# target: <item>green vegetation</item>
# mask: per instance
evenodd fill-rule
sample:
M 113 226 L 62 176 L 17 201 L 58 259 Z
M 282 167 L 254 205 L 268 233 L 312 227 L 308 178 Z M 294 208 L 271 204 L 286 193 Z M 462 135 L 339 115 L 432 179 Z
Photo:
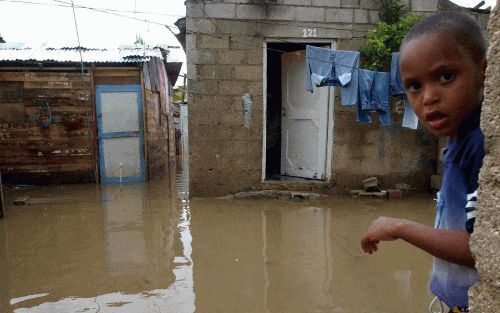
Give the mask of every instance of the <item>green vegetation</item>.
M 399 51 L 399 47 L 403 38 L 409 30 L 414 24 L 422 19 L 422 17 L 410 12 L 409 8 L 404 5 L 399 4 L 399 0 L 386 0 L 379 15 L 382 21 L 374 29 L 369 31 L 367 39 L 364 46 L 360 49 L 361 55 L 361 67 L 372 70 L 381 71 L 390 71 L 391 53 Z

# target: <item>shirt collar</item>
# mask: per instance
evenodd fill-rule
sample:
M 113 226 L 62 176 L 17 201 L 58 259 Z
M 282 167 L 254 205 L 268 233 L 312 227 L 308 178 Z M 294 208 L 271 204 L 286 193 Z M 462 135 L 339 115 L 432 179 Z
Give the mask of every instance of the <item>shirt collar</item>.
M 468 134 L 472 131 L 480 126 L 480 124 L 481 106 L 477 108 L 462 121 L 458 129 L 457 135 L 457 139 L 462 139 Z

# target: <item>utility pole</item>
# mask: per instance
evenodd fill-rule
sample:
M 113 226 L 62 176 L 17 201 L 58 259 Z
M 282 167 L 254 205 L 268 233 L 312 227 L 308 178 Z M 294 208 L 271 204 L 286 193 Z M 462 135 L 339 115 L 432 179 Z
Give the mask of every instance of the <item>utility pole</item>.
M 187 75 L 185 74 L 183 77 L 183 85 L 184 83 L 183 89 L 182 96 L 182 100 L 183 104 L 185 102 L 186 88 L 186 79 Z

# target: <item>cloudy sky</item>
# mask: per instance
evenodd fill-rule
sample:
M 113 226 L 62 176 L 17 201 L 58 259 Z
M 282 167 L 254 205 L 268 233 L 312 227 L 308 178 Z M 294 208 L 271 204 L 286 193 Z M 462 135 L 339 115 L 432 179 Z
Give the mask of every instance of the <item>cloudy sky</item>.
M 185 14 L 184 0 L 73 0 L 76 7 L 76 18 L 80 37 L 81 45 L 87 47 L 116 47 L 122 44 L 133 44 L 137 35 L 141 36 L 147 44 L 164 44 L 178 46 L 179 44 L 174 36 L 164 25 L 173 26 L 171 31 L 178 32 L 173 23 Z M 7 41 L 18 42 L 24 42 L 34 47 L 41 46 L 78 46 L 72 7 L 70 7 L 71 0 L 0 0 L 0 33 Z M 186 61 L 182 49 L 177 49 L 172 52 L 172 60 Z M 453 0 L 458 3 L 465 6 L 474 6 L 480 0 Z M 494 5 L 497 0 L 486 0 L 487 5 Z M 95 9 L 85 9 L 77 6 L 81 6 Z

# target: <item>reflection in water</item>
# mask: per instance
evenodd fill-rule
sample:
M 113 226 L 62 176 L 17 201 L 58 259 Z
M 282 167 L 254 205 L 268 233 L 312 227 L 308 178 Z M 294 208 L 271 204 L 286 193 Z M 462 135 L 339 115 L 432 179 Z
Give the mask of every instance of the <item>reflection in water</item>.
M 358 240 L 373 218 L 381 214 L 407 218 L 432 225 L 433 201 L 424 197 L 401 201 L 360 200 L 340 197 L 307 201 L 292 201 L 261 199 L 232 201 L 211 199 L 189 201 L 187 173 L 177 175 L 176 183 L 165 182 L 97 188 L 93 185 L 34 188 L 22 192 L 33 197 L 79 197 L 83 200 L 71 204 L 53 203 L 8 207 L 7 218 L 0 221 L 0 312 L 34 313 L 73 312 L 128 312 L 223 313 L 236 312 L 263 313 L 344 312 L 348 313 L 424 311 L 431 297 L 426 288 L 431 261 L 429 256 L 402 242 L 383 243 L 378 254 L 370 256 L 362 254 Z M 21 194 L 11 192 L 8 201 Z

